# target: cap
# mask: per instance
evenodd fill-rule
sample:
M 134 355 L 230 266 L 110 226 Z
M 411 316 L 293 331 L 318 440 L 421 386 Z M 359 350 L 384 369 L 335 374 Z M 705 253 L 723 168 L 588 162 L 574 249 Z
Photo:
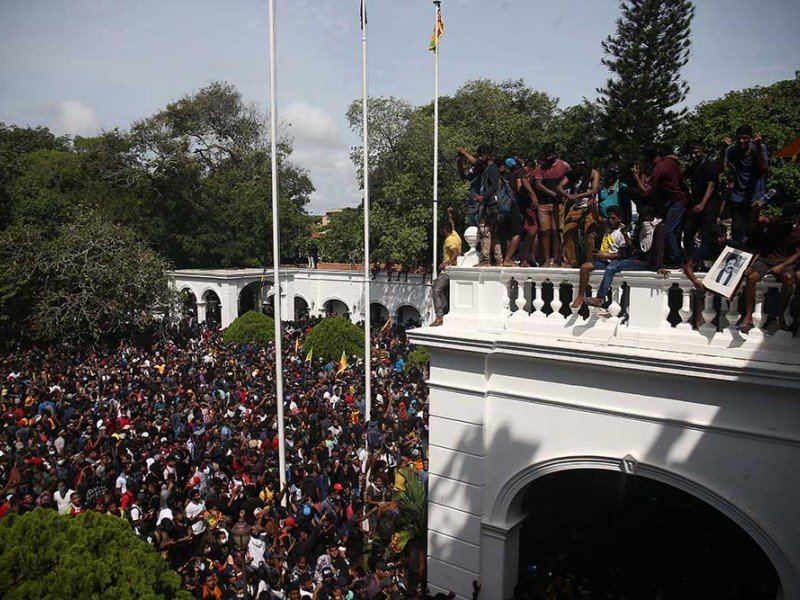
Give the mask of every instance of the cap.
M 290 516 L 285 519 L 285 525 L 291 527 L 296 527 L 297 523 L 295 519 L 294 518 Z
M 338 492 L 343 490 L 343 486 L 339 483 L 337 483 L 333 485 L 333 490 Z
M 516 161 L 514 158 L 508 157 L 510 158 L 505 159 L 505 163 L 506 167 L 511 168 L 515 168 L 517 165 Z
M 323 578 L 331 577 L 335 576 L 332 568 L 330 567 L 326 567 L 322 569 L 321 573 Z

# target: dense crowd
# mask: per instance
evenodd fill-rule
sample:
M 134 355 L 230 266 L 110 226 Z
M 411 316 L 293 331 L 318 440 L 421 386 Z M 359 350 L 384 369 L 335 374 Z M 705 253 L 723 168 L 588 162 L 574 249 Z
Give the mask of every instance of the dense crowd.
M 427 390 L 423 371 L 406 363 L 410 349 L 402 327 L 396 326 L 377 336 L 372 370 L 373 408 L 368 419 L 365 413 L 363 362 L 352 357 L 347 368 L 302 356 L 302 341 L 313 321 L 292 323 L 284 335 L 284 390 L 287 486 L 280 488 L 273 346 L 224 345 L 216 330 L 194 327 L 186 335 L 145 348 L 122 343 L 113 352 L 91 353 L 71 349 L 21 350 L 6 355 L 0 364 L 2 431 L 0 437 L 0 517 L 46 507 L 74 517 L 85 511 L 99 511 L 127 519 L 138 536 L 154 545 L 197 598 L 295 599 L 300 598 L 423 598 L 425 549 L 409 544 L 400 552 L 396 543 L 401 516 L 396 494 L 411 483 L 427 484 Z
M 718 157 L 702 143 L 692 143 L 688 156 L 680 157 L 672 147 L 649 144 L 642 148 L 642 164 L 623 165 L 612 160 L 601 166 L 575 156 L 568 162 L 559 157 L 553 144 L 542 146 L 537 159 L 524 159 L 517 156 L 496 156 L 488 145 L 481 145 L 474 154 L 460 147 L 457 166 L 462 177 L 469 182 L 468 225 L 479 227 L 480 266 L 528 266 L 581 268 L 581 279 L 571 307 L 579 310 L 584 303 L 598 307 L 606 302 L 615 274 L 621 271 L 660 271 L 682 267 L 698 289 L 704 286 L 693 274 L 713 263 L 727 245 L 756 255 L 744 276 L 745 309 L 737 327 L 746 332 L 754 326 L 755 283 L 770 274 L 782 283 L 781 305 L 777 313 L 780 328 L 787 328 L 783 318 L 800 275 L 800 212 L 796 198 L 785 198 L 768 188 L 768 149 L 761 137 L 745 124 L 736 129 L 735 139 L 725 139 Z M 460 243 L 446 241 L 455 228 L 451 219 L 446 225 L 442 267 L 454 263 Z M 590 272 L 603 271 L 603 279 L 594 297 L 587 295 Z M 438 291 L 446 289 L 446 277 Z

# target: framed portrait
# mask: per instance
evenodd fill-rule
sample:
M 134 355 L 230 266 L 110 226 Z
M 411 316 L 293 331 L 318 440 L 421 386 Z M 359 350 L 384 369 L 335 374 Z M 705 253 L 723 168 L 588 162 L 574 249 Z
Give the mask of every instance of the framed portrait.
M 753 258 L 753 254 L 732 247 L 726 246 L 702 281 L 705 288 L 719 294 L 728 299 L 732 297 L 738 288 L 746 270 Z

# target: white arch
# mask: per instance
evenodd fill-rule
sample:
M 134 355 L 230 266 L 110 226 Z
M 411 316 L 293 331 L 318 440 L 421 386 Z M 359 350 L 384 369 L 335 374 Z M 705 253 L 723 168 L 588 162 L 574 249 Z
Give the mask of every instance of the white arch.
M 336 296 L 332 296 L 325 299 L 322 303 L 323 309 L 329 301 L 334 300 L 341 302 L 345 306 L 348 313 L 351 313 L 351 308 L 349 303 L 340 297 Z
M 760 547 L 772 563 L 777 573 L 782 589 L 786 590 L 786 582 L 792 582 L 794 569 L 782 550 L 760 525 L 746 513 L 727 499 L 707 487 L 676 473 L 646 463 L 638 463 L 636 467 L 636 475 L 659 481 L 686 492 L 710 505 L 725 515 L 745 531 Z M 543 476 L 561 471 L 591 469 L 620 472 L 622 468 L 620 459 L 595 456 L 573 456 L 554 459 L 534 464 L 520 471 L 508 480 L 498 493 L 487 521 L 481 524 L 488 529 L 512 527 L 518 525 L 525 516 L 521 509 L 521 505 L 525 490 L 530 483 Z

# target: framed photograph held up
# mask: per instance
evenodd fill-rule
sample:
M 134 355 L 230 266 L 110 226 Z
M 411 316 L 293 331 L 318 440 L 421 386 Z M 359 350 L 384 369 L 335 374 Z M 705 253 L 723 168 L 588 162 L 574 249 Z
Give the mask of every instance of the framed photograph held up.
M 726 246 L 702 281 L 705 288 L 719 294 L 727 299 L 731 298 L 737 290 L 746 270 L 753 259 L 753 254 L 732 247 Z

